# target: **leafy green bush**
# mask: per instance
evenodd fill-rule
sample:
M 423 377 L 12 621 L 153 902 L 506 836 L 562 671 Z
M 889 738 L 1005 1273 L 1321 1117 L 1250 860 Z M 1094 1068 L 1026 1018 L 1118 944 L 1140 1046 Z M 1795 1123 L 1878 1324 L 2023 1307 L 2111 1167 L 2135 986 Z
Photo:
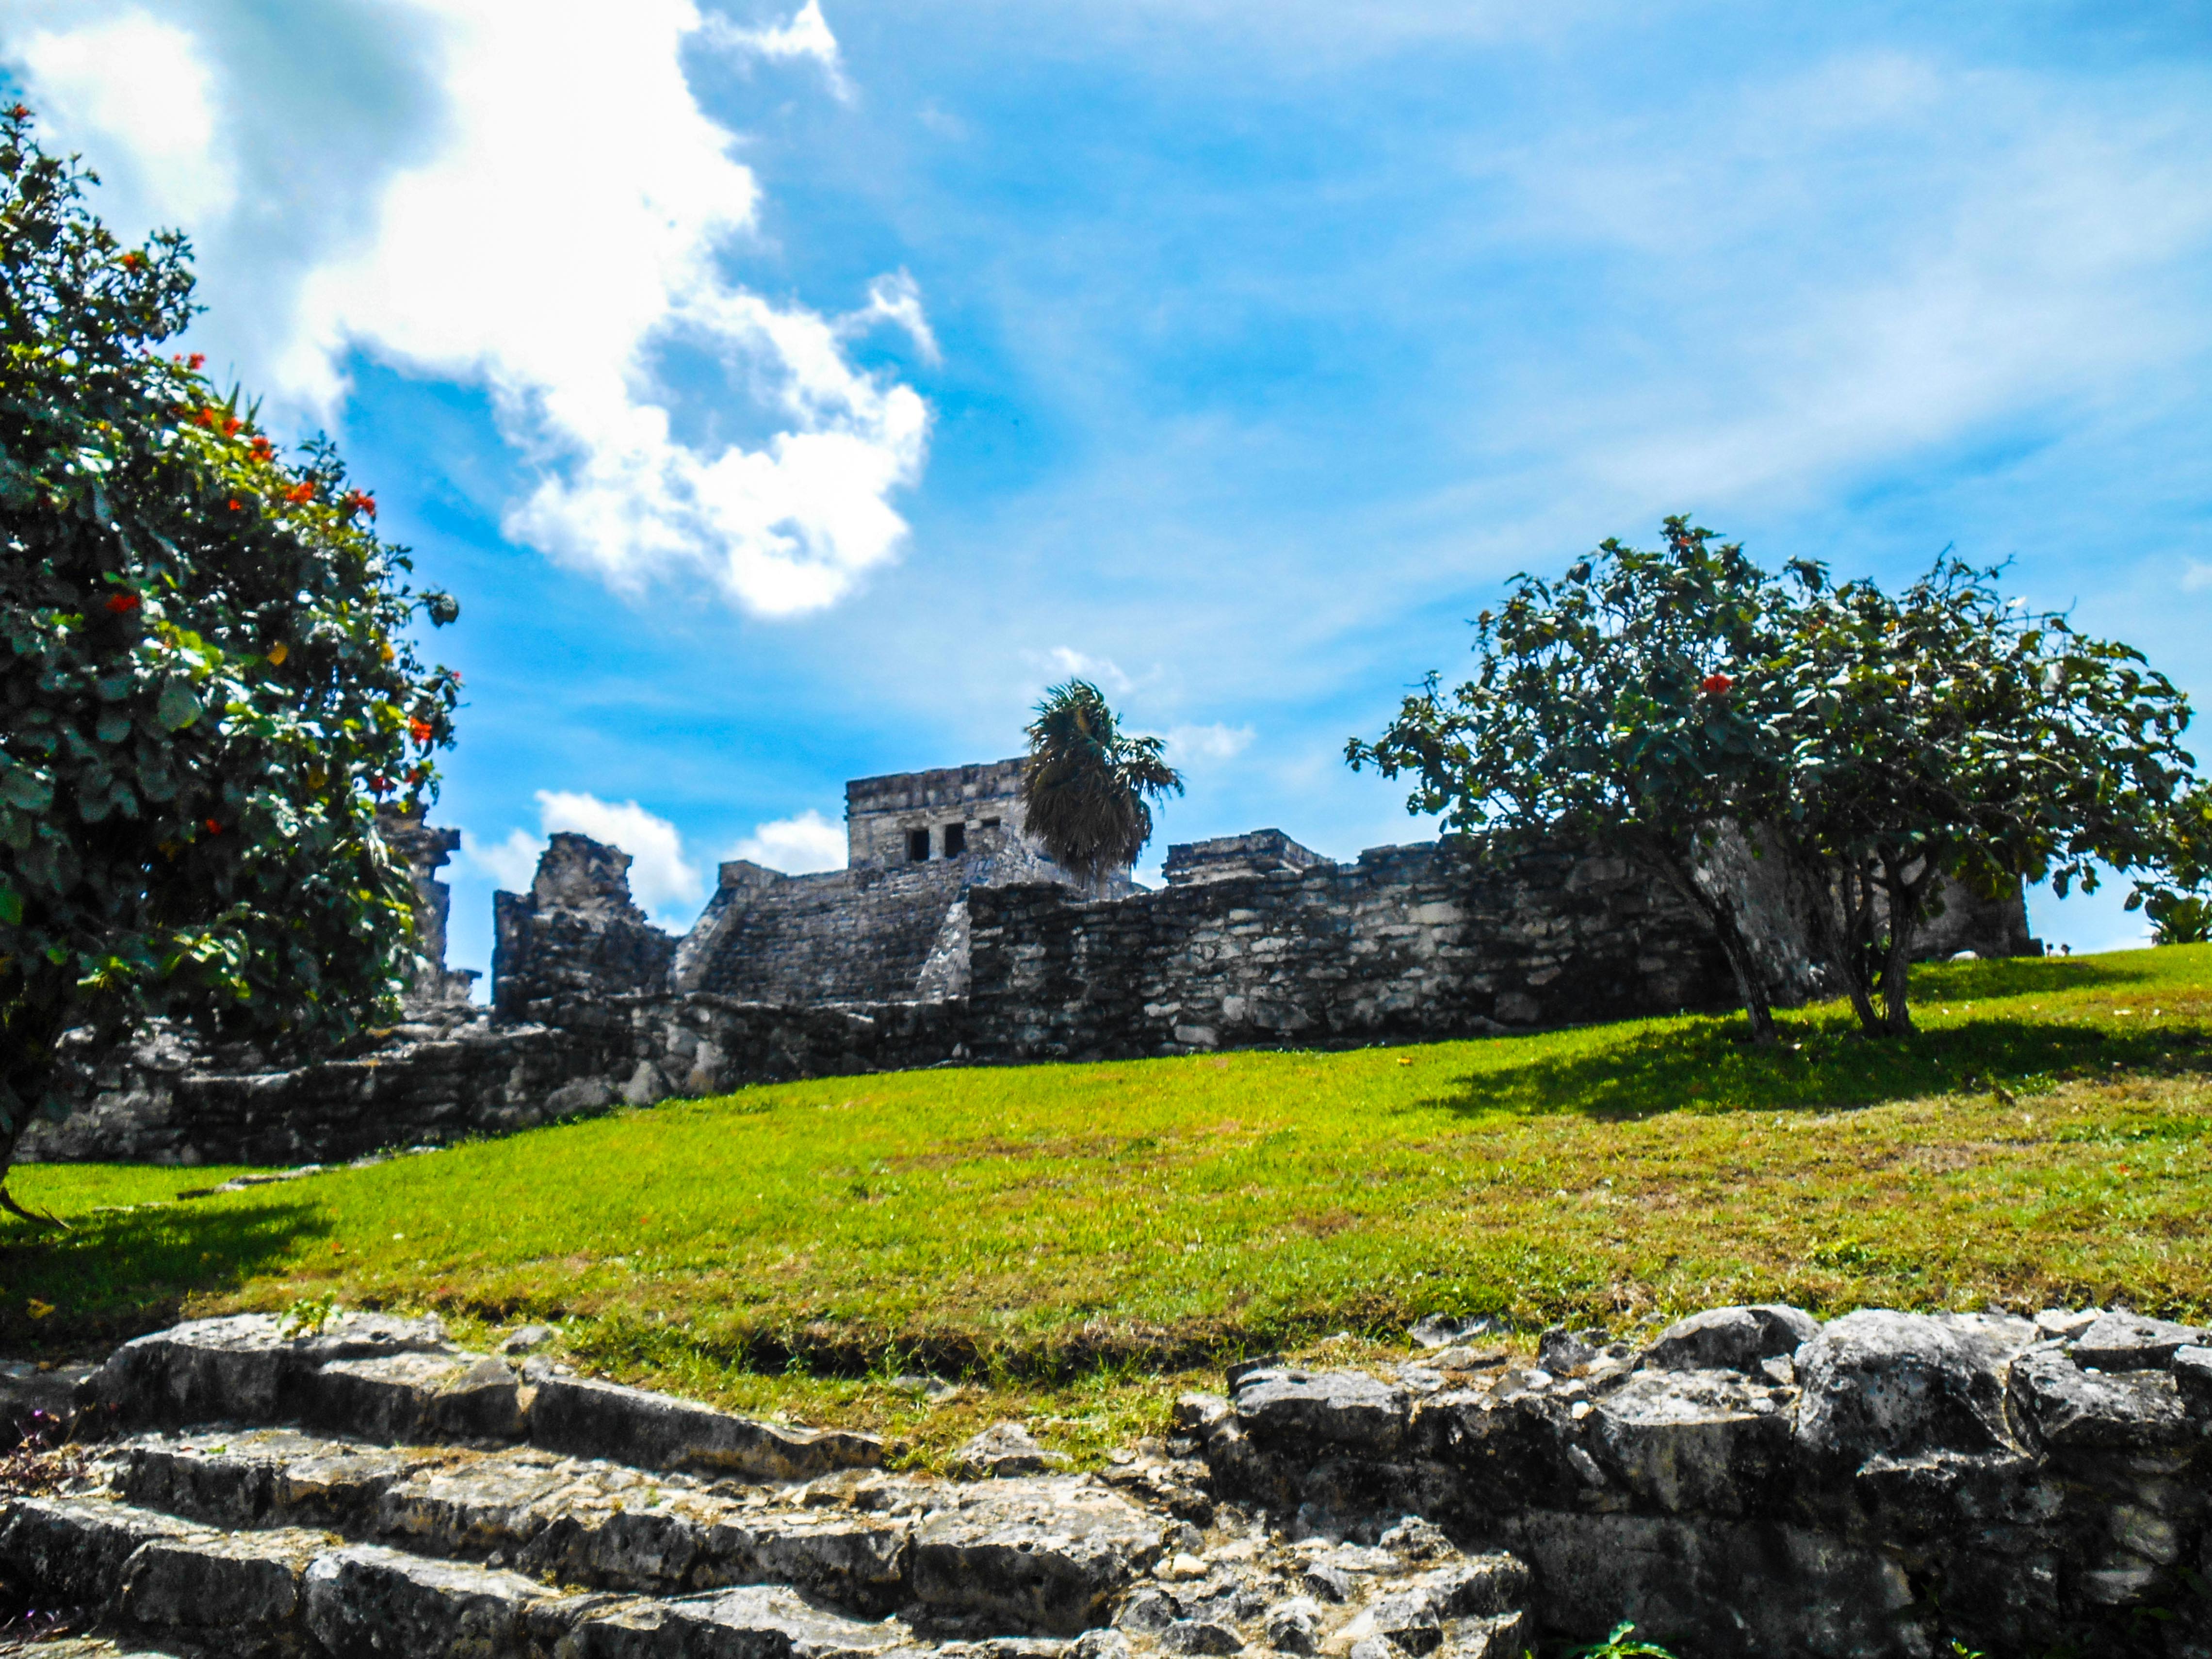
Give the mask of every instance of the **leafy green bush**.
M 343 1039 L 390 1001 L 409 967 L 410 883 L 374 832 L 377 799 L 434 794 L 433 750 L 450 743 L 459 678 L 421 665 L 406 630 L 418 613 L 441 625 L 458 613 L 450 597 L 408 589 L 404 551 L 379 542 L 372 497 L 349 484 L 335 450 L 320 441 L 288 459 L 234 392 L 221 396 L 191 358 L 157 351 L 192 315 L 190 246 L 174 232 L 125 248 L 85 205 L 89 172 L 40 149 L 22 106 L 0 115 L 0 1177 L 33 1114 L 67 1109 L 64 1037 L 87 1060 L 154 1014 L 191 1016 L 221 1031 L 304 1048 Z

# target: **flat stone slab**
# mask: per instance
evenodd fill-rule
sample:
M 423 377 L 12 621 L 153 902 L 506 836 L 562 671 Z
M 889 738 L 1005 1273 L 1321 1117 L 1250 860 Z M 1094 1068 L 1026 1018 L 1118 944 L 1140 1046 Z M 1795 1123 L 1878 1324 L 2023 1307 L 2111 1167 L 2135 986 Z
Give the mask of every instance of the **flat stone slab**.
M 100 1603 L 112 1593 L 126 1560 L 147 1542 L 204 1535 L 204 1531 L 176 1518 L 104 1498 L 15 1498 L 0 1504 L 0 1561 L 57 1601 Z
M 1795 1392 L 1751 1380 L 1735 1369 L 1644 1371 L 1635 1374 L 1596 1402 L 1596 1443 L 1609 1464 L 1637 1498 L 1668 1512 L 1741 1513 L 1747 1497 L 1765 1494 L 1789 1457 Z
M 1009 1631 L 1072 1635 L 1103 1622 L 1108 1598 L 1161 1557 L 1162 1523 L 1104 1489 L 1076 1476 L 999 1480 L 962 1489 L 950 1505 L 927 1516 L 914 1535 L 911 1577 L 915 1601 L 939 1615 L 981 1614 Z
M 2111 1371 L 2162 1369 L 2170 1364 L 2178 1350 L 2204 1342 L 2207 1333 L 2197 1328 L 2124 1312 L 2104 1312 L 2075 1339 L 2072 1356 L 2078 1365 Z
M 1335 1448 L 1371 1455 L 1389 1455 L 1402 1445 L 1411 1407 L 1407 1392 L 1361 1372 L 1350 1370 L 1310 1371 L 1291 1368 L 1271 1367 L 1247 1373 L 1237 1382 L 1233 1401 L 1237 1416 L 1256 1443 L 1272 1449 Z
M 123 1571 L 118 1602 L 125 1617 L 135 1625 L 185 1632 L 276 1633 L 294 1626 L 301 1611 L 301 1581 L 309 1562 L 331 1547 L 327 1535 L 319 1531 L 286 1528 L 149 1540 L 130 1557 Z
M 577 1626 L 565 1650 L 579 1659 L 873 1659 L 909 1644 L 912 1634 L 896 1620 L 867 1623 L 848 1620 L 811 1606 L 795 1592 L 782 1587 L 748 1587 L 679 1601 L 641 1604 L 586 1619 Z
M 1658 1370 L 1731 1370 L 1751 1373 L 1763 1359 L 1789 1357 L 1820 1333 L 1820 1322 L 1807 1312 L 1782 1304 L 1711 1309 L 1686 1317 L 1664 1328 L 1641 1357 L 1642 1366 Z
M 300 1385 L 307 1421 L 367 1439 L 392 1443 L 520 1439 L 527 1432 L 521 1387 L 514 1370 L 501 1360 L 476 1355 L 410 1352 L 363 1359 L 331 1361 L 304 1376 Z
M 2164 1370 L 2094 1371 L 2080 1367 L 2075 1356 L 2053 1348 L 2039 1348 L 2023 1355 L 2011 1368 L 2010 1393 L 2016 1407 L 2046 1447 L 2060 1450 L 2156 1451 L 2187 1444 L 2198 1437 L 2174 1379 Z
M 516 1572 L 431 1560 L 374 1545 L 356 1545 L 331 1551 L 311 1562 L 302 1579 L 306 1626 L 315 1640 L 338 1659 L 426 1659 L 432 1655 L 469 1655 L 471 1659 L 532 1659 L 549 1652 L 578 1620 L 605 1603 L 603 1598 L 564 1595 Z
M 531 1441 L 549 1449 L 659 1469 L 685 1469 L 781 1483 L 811 1480 L 841 1468 L 880 1466 L 884 1449 L 877 1437 L 841 1431 L 796 1429 L 743 1418 L 696 1402 L 597 1380 L 562 1375 L 538 1366 L 526 1374 L 537 1390 L 529 1412 Z
M 343 1527 L 358 1523 L 372 1511 L 385 1489 L 435 1454 L 407 1454 L 323 1438 L 286 1429 L 215 1429 L 185 1434 L 141 1436 L 118 1447 L 118 1490 L 134 1503 L 222 1527 L 252 1527 L 278 1521 Z
M 402 1352 L 447 1351 L 442 1324 L 434 1316 L 410 1320 L 380 1314 L 347 1313 L 313 1334 L 289 1334 L 274 1315 L 244 1315 L 187 1322 L 126 1342 L 79 1388 L 79 1405 L 100 1410 L 125 1425 L 204 1421 L 267 1423 L 291 1413 L 291 1387 L 305 1374 L 331 1361 L 368 1358 Z

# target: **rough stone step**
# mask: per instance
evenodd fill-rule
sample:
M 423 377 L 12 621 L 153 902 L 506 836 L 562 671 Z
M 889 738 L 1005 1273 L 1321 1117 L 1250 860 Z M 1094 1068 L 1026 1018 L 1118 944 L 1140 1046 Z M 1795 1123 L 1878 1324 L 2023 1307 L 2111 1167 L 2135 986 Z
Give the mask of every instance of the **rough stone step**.
M 575 1376 L 542 1359 L 505 1359 L 453 1349 L 435 1317 L 408 1320 L 373 1314 L 343 1314 L 314 1334 L 290 1334 L 273 1316 L 249 1315 L 190 1322 L 126 1343 L 77 1389 L 78 1403 L 93 1425 L 114 1429 L 219 1421 L 268 1424 L 295 1422 L 386 1444 L 523 1439 L 553 1452 L 612 1459 L 643 1468 L 724 1474 L 764 1481 L 798 1481 L 882 1463 L 882 1443 L 872 1435 L 767 1424 L 674 1397 Z
M 915 1477 L 834 1478 L 798 1491 L 751 1491 L 608 1462 L 556 1457 L 535 1449 L 386 1448 L 313 1437 L 295 1430 L 217 1428 L 139 1436 L 106 1448 L 102 1457 L 115 1492 L 141 1510 L 219 1528 L 313 1527 L 425 1555 L 489 1561 L 591 1588 L 666 1595 L 747 1584 L 787 1585 L 842 1611 L 872 1619 L 904 1607 L 925 1620 L 981 1621 L 994 1632 L 1073 1634 L 1105 1621 L 1108 1599 L 1159 1561 L 1170 1540 L 1192 1530 L 1081 1477 L 1049 1476 L 957 1486 Z
M 512 1570 L 434 1559 L 377 1544 L 343 1544 L 316 1531 L 292 1528 L 216 1532 L 103 1498 L 18 1498 L 0 1505 L 0 1557 L 40 1589 L 62 1592 L 101 1607 L 118 1631 L 191 1644 L 217 1641 L 227 1656 L 276 1655 L 307 1649 L 343 1659 L 467 1654 L 471 1659 L 856 1659 L 915 1645 L 909 1627 L 896 1620 L 858 1621 L 813 1606 L 787 1586 L 758 1586 L 655 1601 L 557 1587 Z

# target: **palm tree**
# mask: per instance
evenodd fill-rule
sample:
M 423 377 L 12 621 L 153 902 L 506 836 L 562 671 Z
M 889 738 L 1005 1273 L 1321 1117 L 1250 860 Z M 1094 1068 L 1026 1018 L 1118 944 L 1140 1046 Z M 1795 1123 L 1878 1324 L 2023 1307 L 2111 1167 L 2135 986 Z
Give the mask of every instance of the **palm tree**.
M 1079 678 L 1048 689 L 1026 731 L 1031 748 L 1021 788 L 1027 830 L 1060 866 L 1086 883 L 1133 865 L 1153 833 L 1149 800 L 1183 793 L 1183 780 L 1164 759 L 1162 738 L 1123 735 L 1113 711 L 1097 686 Z

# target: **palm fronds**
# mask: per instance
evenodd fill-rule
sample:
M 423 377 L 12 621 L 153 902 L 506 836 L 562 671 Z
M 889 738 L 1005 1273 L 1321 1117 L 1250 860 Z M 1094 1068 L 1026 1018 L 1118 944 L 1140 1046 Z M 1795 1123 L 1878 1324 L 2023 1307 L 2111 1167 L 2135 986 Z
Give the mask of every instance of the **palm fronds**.
M 1073 679 L 1048 690 L 1026 731 L 1031 749 L 1021 789 L 1027 830 L 1063 869 L 1087 882 L 1133 864 L 1153 832 L 1150 802 L 1183 793 L 1183 780 L 1164 759 L 1164 741 L 1157 737 L 1125 736 L 1102 692 L 1088 681 Z

